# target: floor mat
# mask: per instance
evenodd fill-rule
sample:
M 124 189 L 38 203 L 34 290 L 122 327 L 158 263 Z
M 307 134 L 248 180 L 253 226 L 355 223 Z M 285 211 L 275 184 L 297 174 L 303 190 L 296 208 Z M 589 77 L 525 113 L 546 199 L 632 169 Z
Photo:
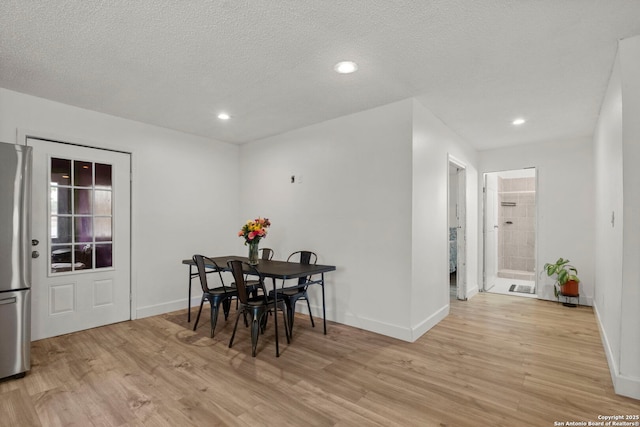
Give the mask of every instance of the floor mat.
M 520 285 L 512 284 L 509 289 L 510 292 L 533 294 L 534 292 L 534 287 L 529 285 Z

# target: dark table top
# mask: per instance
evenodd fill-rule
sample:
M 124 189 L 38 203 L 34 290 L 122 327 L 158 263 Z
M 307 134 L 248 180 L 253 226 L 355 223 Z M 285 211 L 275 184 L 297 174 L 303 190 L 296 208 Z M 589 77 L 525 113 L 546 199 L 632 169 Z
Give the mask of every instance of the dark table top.
M 260 259 L 259 264 L 254 267 L 265 277 L 281 279 L 290 279 L 308 276 L 337 270 L 335 266 L 314 264 L 302 264 L 295 262 L 291 262 L 272 260 L 266 260 Z M 227 262 L 231 260 L 238 260 L 248 262 L 248 258 L 241 256 L 221 256 L 219 257 L 210 257 L 221 269 L 228 270 L 227 266 Z M 192 259 L 182 260 L 182 264 L 191 265 L 196 265 Z M 208 267 L 214 267 L 211 265 L 207 265 L 206 260 L 205 263 Z

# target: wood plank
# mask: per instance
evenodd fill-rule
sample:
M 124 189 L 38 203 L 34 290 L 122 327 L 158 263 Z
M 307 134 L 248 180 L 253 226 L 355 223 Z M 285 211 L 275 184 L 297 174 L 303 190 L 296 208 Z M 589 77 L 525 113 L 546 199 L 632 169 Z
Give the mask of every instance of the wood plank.
M 23 388 L 18 388 L 10 389 L 7 386 L 7 391 L 0 392 L 0 425 L 12 426 L 39 427 L 42 425 L 33 402 L 26 393 Z

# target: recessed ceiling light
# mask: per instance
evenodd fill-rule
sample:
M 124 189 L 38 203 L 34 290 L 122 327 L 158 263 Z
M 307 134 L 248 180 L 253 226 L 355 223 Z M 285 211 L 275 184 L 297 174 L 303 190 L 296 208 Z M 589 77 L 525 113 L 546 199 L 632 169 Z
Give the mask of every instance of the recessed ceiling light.
M 522 118 L 518 118 L 514 120 L 513 120 L 512 124 L 518 126 L 516 125 L 521 125 L 525 123 L 526 121 L 526 120 Z
M 343 61 L 338 63 L 334 66 L 334 70 L 339 73 L 342 74 L 347 74 L 355 72 L 358 68 L 357 64 L 355 62 L 349 61 Z
M 222 112 L 224 113 L 217 114 L 219 115 L 217 117 L 221 120 L 228 120 L 230 119 L 230 115 L 226 113 Z

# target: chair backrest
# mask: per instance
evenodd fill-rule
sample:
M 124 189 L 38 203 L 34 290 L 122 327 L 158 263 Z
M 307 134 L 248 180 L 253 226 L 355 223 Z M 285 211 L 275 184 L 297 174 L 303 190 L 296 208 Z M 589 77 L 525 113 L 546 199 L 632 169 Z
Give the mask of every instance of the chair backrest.
M 236 286 L 238 297 L 241 303 L 246 304 L 248 303 L 249 295 L 246 284 L 245 278 L 245 274 L 250 274 L 256 277 L 259 282 L 259 286 L 263 289 L 262 295 L 266 298 L 266 293 L 265 291 L 263 277 L 255 267 L 245 262 L 238 260 L 230 260 L 227 264 L 228 268 L 231 270 Z
M 299 263 L 307 265 L 311 264 L 315 265 L 317 261 L 317 255 L 313 252 L 304 250 L 302 251 L 298 251 L 294 252 L 287 257 L 287 262 L 294 262 L 297 258 Z M 298 279 L 298 285 L 303 285 L 311 279 L 311 275 L 306 277 L 302 277 Z
M 274 251 L 272 249 L 268 248 L 262 248 L 260 249 L 261 255 L 261 259 L 266 260 L 270 260 L 272 259 L 274 255 Z
M 210 288 L 208 286 L 206 266 L 205 263 L 211 266 L 218 273 L 223 288 L 226 293 L 226 289 L 227 290 L 225 285 L 221 274 L 221 270 L 217 264 L 210 258 L 197 254 L 193 256 L 193 260 L 196 264 L 201 285 L 202 291 L 206 293 L 210 292 Z

